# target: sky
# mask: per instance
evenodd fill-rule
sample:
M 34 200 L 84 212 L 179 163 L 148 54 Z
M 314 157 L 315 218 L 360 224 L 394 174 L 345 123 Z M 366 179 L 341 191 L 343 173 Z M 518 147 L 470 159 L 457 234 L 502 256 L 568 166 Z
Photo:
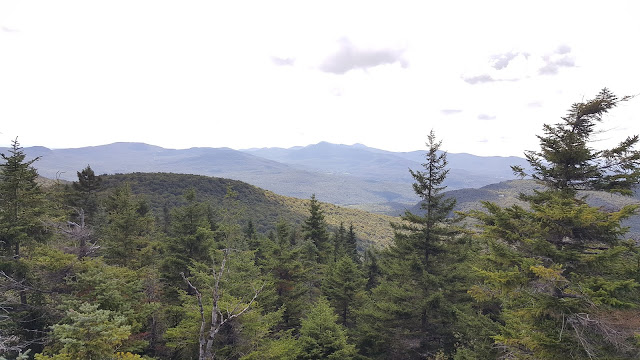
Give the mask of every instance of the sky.
M 573 103 L 593 98 L 605 86 L 619 96 L 640 94 L 639 1 L 373 1 L 282 1 L 44 0 L 0 0 L 0 146 L 7 146 L 17 137 L 22 146 L 72 148 L 124 141 L 143 142 L 168 148 L 213 147 L 245 148 L 302 146 L 323 141 L 348 145 L 356 143 L 392 151 L 424 150 L 428 133 L 433 128 L 445 151 L 478 155 L 521 156 L 525 150 L 536 150 L 543 123 L 558 123 Z M 609 113 L 596 143 L 604 147 L 640 131 L 640 95 Z

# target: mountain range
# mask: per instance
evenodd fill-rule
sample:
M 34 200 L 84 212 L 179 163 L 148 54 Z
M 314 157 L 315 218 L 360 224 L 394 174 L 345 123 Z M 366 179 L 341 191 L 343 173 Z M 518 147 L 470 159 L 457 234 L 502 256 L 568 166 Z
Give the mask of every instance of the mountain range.
M 66 149 L 50 149 L 43 147 L 31 147 L 23 149 L 29 158 L 41 157 L 35 165 L 42 177 L 54 179 L 77 180 L 76 172 L 89 165 L 99 174 L 164 173 L 203 175 L 242 181 L 277 194 L 299 199 L 307 199 L 313 194 L 323 202 L 394 216 L 407 209 L 415 213 L 420 213 L 419 201 L 412 189 L 413 180 L 407 169 L 421 170 L 425 151 L 393 152 L 367 147 L 363 145 L 341 145 L 322 142 L 304 147 L 235 150 L 227 148 L 194 148 L 181 150 L 169 149 L 141 143 L 116 143 L 100 146 Z M 533 180 L 513 180 L 510 165 L 528 166 L 525 159 L 516 157 L 484 157 L 467 154 L 452 154 L 447 155 L 450 171 L 446 181 L 447 195 L 457 200 L 456 211 L 481 210 L 483 201 L 491 201 L 501 206 L 526 205 L 517 199 L 518 194 L 530 192 L 540 187 Z M 640 196 L 638 192 L 632 197 L 592 192 L 586 194 L 589 204 L 612 210 L 631 204 L 640 204 Z M 636 215 L 624 224 L 631 229 L 629 236 L 640 240 L 640 218 Z M 0 152 L 6 153 L 7 148 L 0 148 Z
M 55 179 L 76 180 L 76 172 L 90 165 L 97 174 L 110 174 L 140 172 L 165 172 L 213 176 L 239 180 L 279 194 L 299 198 L 309 198 L 314 192 L 319 200 L 339 205 L 355 207 L 382 213 L 394 213 L 418 202 L 411 185 L 413 181 L 408 169 L 421 170 L 425 151 L 393 152 L 368 147 L 360 144 L 352 145 L 343 145 L 321 142 L 310 146 L 287 148 L 269 148 L 236 150 L 228 148 L 208 148 L 170 149 L 142 143 L 118 143 L 80 148 L 52 149 L 37 146 L 23 149 L 29 158 L 41 157 L 35 165 L 41 176 Z M 446 184 L 449 190 L 480 187 L 514 178 L 509 165 L 527 166 L 525 159 L 517 157 L 484 157 L 467 154 L 450 154 L 448 156 L 450 172 Z

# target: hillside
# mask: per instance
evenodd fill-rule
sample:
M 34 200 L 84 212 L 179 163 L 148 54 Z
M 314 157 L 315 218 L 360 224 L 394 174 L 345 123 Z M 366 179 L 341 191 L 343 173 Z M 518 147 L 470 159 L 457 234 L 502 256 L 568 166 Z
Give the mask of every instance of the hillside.
M 459 189 L 446 192 L 446 196 L 455 198 L 457 202 L 456 206 L 454 210 L 464 212 L 472 210 L 483 210 L 482 201 L 492 202 L 502 207 L 507 207 L 516 204 L 527 207 L 525 203 L 516 198 L 521 193 L 532 193 L 534 189 L 542 189 L 541 185 L 537 184 L 534 180 L 512 180 L 489 185 L 476 189 Z M 640 192 L 636 191 L 634 196 L 630 197 L 603 192 L 590 191 L 580 192 L 580 196 L 586 196 L 588 205 L 600 207 L 608 211 L 615 211 L 626 205 L 640 205 Z M 636 240 L 640 240 L 640 215 L 636 215 L 622 223 L 629 228 L 628 237 Z M 409 209 L 410 211 L 420 213 L 419 203 Z
M 37 166 L 41 175 L 52 179 L 75 180 L 77 171 L 89 165 L 99 174 L 109 174 L 139 172 L 164 172 L 212 176 L 239 180 L 279 194 L 299 198 L 309 198 L 313 192 L 325 202 L 383 213 L 393 213 L 415 203 L 416 199 L 411 186 L 412 179 L 407 169 L 420 169 L 425 151 L 397 153 L 367 147 L 363 145 L 340 145 L 325 143 L 287 149 L 252 149 L 241 151 L 225 148 L 195 148 L 176 150 L 140 143 L 115 143 L 107 145 L 68 149 L 50 149 L 43 147 L 32 147 L 23 149 L 30 158 L 40 156 Z M 523 163 L 521 158 L 481 157 L 465 154 L 449 154 L 451 171 L 447 179 L 447 185 L 452 189 L 479 187 L 511 178 L 510 165 Z
M 104 192 L 126 183 L 130 185 L 133 193 L 145 196 L 153 210 L 159 217 L 165 204 L 170 207 L 186 204 L 183 195 L 188 188 L 195 188 L 198 200 L 209 202 L 214 206 L 223 202 L 228 188 L 237 194 L 236 199 L 242 210 L 240 222 L 245 223 L 251 218 L 258 231 L 266 232 L 272 229 L 281 217 L 292 223 L 300 225 L 308 215 L 308 200 L 278 195 L 240 181 L 221 178 L 193 175 L 165 173 L 131 173 L 103 176 Z M 385 244 L 392 238 L 393 234 L 389 224 L 394 218 L 386 215 L 374 214 L 359 210 L 345 208 L 324 202 L 322 206 L 328 225 L 332 228 L 337 228 L 342 221 L 346 226 L 352 223 L 361 246 L 372 244 Z
M 248 149 L 243 151 L 267 159 L 290 165 L 302 169 L 327 173 L 347 175 L 371 181 L 384 181 L 409 185 L 414 181 L 407 169 L 420 169 L 424 161 L 425 151 L 421 150 L 409 152 L 394 152 L 371 148 L 361 144 L 349 145 L 333 144 L 324 142 L 312 145 L 287 149 L 279 148 Z M 450 171 L 445 182 L 450 189 L 474 188 L 514 178 L 510 165 L 518 165 L 528 168 L 528 164 L 525 159 L 516 157 L 482 157 L 469 154 L 448 154 L 448 158 Z
M 74 180 L 77 172 L 89 165 L 99 174 L 110 174 L 140 172 L 160 172 L 204 175 L 239 180 L 283 195 L 307 199 L 313 193 L 325 201 L 342 205 L 385 203 L 389 201 L 397 201 L 411 204 L 414 200 L 411 188 L 401 183 L 395 183 L 381 179 L 374 181 L 352 177 L 347 175 L 332 174 L 300 169 L 282 163 L 228 148 L 195 148 L 179 150 L 170 149 L 139 143 L 115 143 L 107 145 L 70 149 L 58 149 L 54 150 L 42 147 L 32 147 L 23 149 L 30 159 L 40 155 L 37 165 L 40 175 L 53 179 Z

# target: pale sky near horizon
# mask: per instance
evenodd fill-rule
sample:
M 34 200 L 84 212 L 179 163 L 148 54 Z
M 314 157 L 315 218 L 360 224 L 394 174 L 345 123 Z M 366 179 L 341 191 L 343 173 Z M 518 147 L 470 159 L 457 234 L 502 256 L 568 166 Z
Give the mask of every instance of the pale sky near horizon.
M 434 129 L 447 152 L 483 155 L 521 156 L 524 150 L 536 150 L 543 123 L 558 123 L 572 103 L 589 99 L 605 86 L 619 96 L 640 94 L 639 1 L 598 1 L 164 1 L 160 0 L 58 1 L 0 0 L 0 146 L 6 146 L 18 135 L 21 145 L 65 148 L 107 144 L 120 141 L 143 142 L 168 148 L 211 147 L 247 148 L 300 146 L 324 141 L 346 144 L 358 143 L 393 151 L 422 150 L 430 129 Z M 608 114 L 600 144 L 640 133 L 640 95 Z

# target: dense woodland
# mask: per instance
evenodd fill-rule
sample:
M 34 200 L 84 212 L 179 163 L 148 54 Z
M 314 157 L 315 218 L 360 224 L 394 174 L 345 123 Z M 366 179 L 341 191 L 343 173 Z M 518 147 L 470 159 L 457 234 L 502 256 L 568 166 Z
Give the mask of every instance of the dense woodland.
M 638 211 L 632 204 L 615 211 L 589 206 L 581 190 L 604 191 L 630 195 L 640 178 L 640 152 L 634 149 L 639 137 L 631 136 L 612 149 L 594 150 L 593 137 L 605 114 L 627 98 L 619 98 L 605 89 L 593 99 L 574 104 L 559 123 L 544 126 L 539 150 L 527 152 L 530 174 L 515 166 L 513 171 L 532 178 L 544 187 L 519 196 L 526 205 L 503 207 L 486 201 L 482 210 L 452 213 L 455 201 L 443 195 L 448 162 L 433 131 L 428 137 L 424 168 L 411 170 L 420 211 L 408 212 L 389 223 L 387 239 L 376 240 L 351 217 L 328 216 L 331 207 L 310 196 L 303 216 L 253 188 L 234 181 L 172 174 L 141 174 L 97 176 L 89 166 L 77 172 L 77 181 L 69 183 L 39 181 L 36 159 L 27 160 L 17 140 L 3 157 L 0 171 L 0 359 L 455 359 L 634 359 L 640 357 L 640 247 L 626 237 L 622 221 Z

